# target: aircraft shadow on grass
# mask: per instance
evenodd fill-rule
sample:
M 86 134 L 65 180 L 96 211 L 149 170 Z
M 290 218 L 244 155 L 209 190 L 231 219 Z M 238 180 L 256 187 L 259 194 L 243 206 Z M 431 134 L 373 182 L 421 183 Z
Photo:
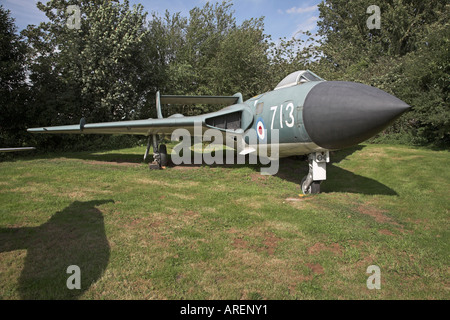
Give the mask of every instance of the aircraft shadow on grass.
M 322 183 L 321 188 L 321 193 L 340 192 L 357 193 L 369 195 L 390 195 L 395 196 L 399 195 L 394 190 L 383 184 L 373 179 L 359 175 L 335 165 L 339 163 L 354 153 L 363 149 L 365 145 L 357 145 L 355 146 L 330 153 L 330 163 L 327 164 L 327 180 Z M 298 166 L 297 164 L 299 160 L 293 157 L 280 160 L 280 170 L 276 176 L 291 182 L 299 184 L 300 179 L 308 173 L 308 163 L 303 161 L 304 165 Z
M 327 180 L 321 185 L 321 193 L 334 192 L 340 192 L 357 193 L 371 195 L 398 195 L 394 190 L 379 182 L 373 179 L 356 174 L 335 165 L 348 157 L 354 153 L 363 149 L 365 145 L 357 145 L 352 147 L 333 152 L 331 156 L 331 161 L 327 166 Z M 306 160 L 306 156 L 289 157 L 280 159 L 279 170 L 275 176 L 299 185 L 301 180 L 308 172 L 308 162 L 302 161 L 302 157 Z M 143 163 L 142 155 L 112 154 L 99 154 L 95 153 L 89 154 L 82 153 L 80 154 L 74 154 L 73 157 L 78 159 L 102 162 L 138 164 Z M 238 167 L 250 167 L 259 173 L 261 165 L 256 165 L 250 164 L 247 160 L 246 164 L 239 165 L 225 164 L 214 164 L 209 167 L 220 167 L 232 169 Z M 206 164 L 183 164 L 179 167 L 192 168 L 206 166 Z M 222 163 L 226 163 L 225 152 Z M 169 163 L 169 167 L 174 167 L 175 165 Z M 152 160 L 152 154 L 148 157 Z M 192 160 L 194 158 L 192 151 Z
M 101 277 L 108 264 L 110 253 L 110 247 L 106 237 L 102 212 L 95 207 L 110 202 L 114 200 L 96 200 L 84 202 L 75 201 L 63 210 L 55 213 L 47 222 L 37 227 L 0 228 L 0 253 L 22 249 L 26 249 L 26 254 L 18 285 L 21 299 L 76 299 Z M 68 289 L 67 284 L 68 279 L 75 274 L 72 270 L 68 273 L 68 266 L 77 265 L 80 269 L 80 289 Z
M 331 161 L 327 166 L 327 180 L 321 186 L 321 193 L 334 192 L 340 192 L 357 193 L 371 195 L 398 195 L 394 190 L 379 182 L 370 178 L 359 175 L 335 165 L 348 157 L 354 153 L 363 149 L 365 145 L 357 145 L 352 147 L 333 152 L 330 154 Z M 89 161 L 97 162 L 100 164 L 107 163 L 125 165 L 138 165 L 144 163 L 143 154 L 110 153 L 88 152 L 80 152 L 78 153 L 67 153 L 64 157 Z M 280 159 L 279 170 L 275 176 L 299 185 L 301 180 L 308 172 L 308 163 L 301 158 L 307 159 L 305 155 Z M 238 167 L 250 167 L 256 172 L 260 172 L 261 165 L 248 163 L 239 165 L 226 164 L 225 153 L 222 164 L 218 164 L 208 165 L 211 167 L 220 167 L 232 169 Z M 206 164 L 183 164 L 179 167 L 192 168 L 206 166 Z M 169 159 L 169 167 L 175 167 Z M 191 154 L 191 159 L 194 159 L 193 150 Z M 153 159 L 151 153 L 147 159 Z M 35 159 L 39 158 L 44 159 L 38 155 Z M 51 159 L 46 156 L 45 159 Z M 170 152 L 168 155 L 170 160 Z

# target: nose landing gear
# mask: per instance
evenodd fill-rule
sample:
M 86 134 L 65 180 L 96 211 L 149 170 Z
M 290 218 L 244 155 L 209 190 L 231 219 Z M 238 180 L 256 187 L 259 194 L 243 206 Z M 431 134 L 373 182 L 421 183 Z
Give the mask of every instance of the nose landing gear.
M 301 189 L 304 194 L 316 194 L 320 193 L 320 185 L 322 181 L 326 180 L 326 165 L 330 160 L 328 150 L 323 152 L 315 152 L 308 155 L 309 172 L 301 181 Z

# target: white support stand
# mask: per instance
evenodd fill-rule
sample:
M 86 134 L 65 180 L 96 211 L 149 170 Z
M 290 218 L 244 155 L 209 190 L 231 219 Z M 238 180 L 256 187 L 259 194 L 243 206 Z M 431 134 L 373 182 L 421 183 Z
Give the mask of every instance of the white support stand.
M 321 152 L 315 152 L 308 155 L 309 171 L 307 175 L 302 179 L 301 186 L 302 192 L 305 194 L 316 193 L 320 193 L 320 183 L 326 179 L 326 163 L 330 162 L 329 151 L 325 151 Z
M 326 151 L 324 152 L 318 152 L 312 153 L 308 155 L 309 165 L 309 171 L 312 175 L 312 180 L 315 181 L 321 181 L 326 180 L 326 164 L 330 161 L 329 152 L 330 151 Z

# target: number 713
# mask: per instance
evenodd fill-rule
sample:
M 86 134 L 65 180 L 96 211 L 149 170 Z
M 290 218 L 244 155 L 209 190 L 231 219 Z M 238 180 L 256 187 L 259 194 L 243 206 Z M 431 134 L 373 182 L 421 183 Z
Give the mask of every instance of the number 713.
M 284 124 L 288 127 L 293 127 L 295 122 L 294 115 L 294 104 L 291 102 L 285 106 L 285 110 L 290 113 L 288 113 L 288 119 L 284 120 Z M 269 109 L 273 111 L 271 125 L 271 129 L 274 129 L 274 124 L 278 109 L 278 106 L 273 106 Z M 281 105 L 279 109 L 280 110 L 279 115 L 279 120 L 280 128 L 283 128 L 283 105 Z

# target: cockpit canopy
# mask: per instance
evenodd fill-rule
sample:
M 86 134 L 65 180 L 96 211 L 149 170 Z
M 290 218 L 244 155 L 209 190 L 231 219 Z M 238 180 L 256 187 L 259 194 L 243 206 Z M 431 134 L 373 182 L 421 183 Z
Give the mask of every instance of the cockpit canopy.
M 306 82 L 319 81 L 326 81 L 309 70 L 301 70 L 292 73 L 287 76 L 276 86 L 274 90 L 276 90 L 302 84 Z

